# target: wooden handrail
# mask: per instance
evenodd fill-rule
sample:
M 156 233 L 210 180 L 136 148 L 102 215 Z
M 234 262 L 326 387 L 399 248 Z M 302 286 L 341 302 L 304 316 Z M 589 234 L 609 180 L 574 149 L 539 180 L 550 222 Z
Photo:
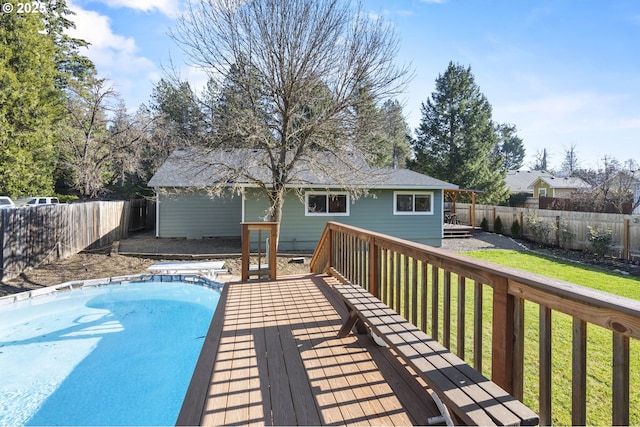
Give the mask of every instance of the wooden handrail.
M 551 346 L 544 337 L 550 336 L 551 314 L 556 312 L 567 314 L 574 319 L 573 383 L 579 385 L 585 384 L 586 370 L 581 361 L 585 358 L 586 346 L 581 344 L 586 336 L 586 323 L 610 330 L 613 336 L 612 424 L 629 424 L 629 339 L 640 340 L 640 302 L 566 282 L 472 258 L 437 248 L 334 222 L 328 222 L 312 259 L 311 271 L 317 273 L 337 271 L 348 280 L 365 288 L 418 327 L 449 348 L 451 334 L 455 332 L 457 339 L 455 343 L 459 357 L 465 358 L 465 322 L 479 322 L 486 307 L 482 306 L 482 287 L 492 288 L 491 379 L 518 398 L 523 399 L 524 346 L 525 332 L 524 302 L 528 302 L 540 305 L 541 323 L 540 355 L 548 355 L 546 346 Z M 546 357 L 540 360 L 540 390 L 537 394 L 541 424 L 551 424 L 550 385 L 551 359 Z M 576 392 L 573 398 L 573 423 L 584 424 L 585 392 Z M 481 358 L 476 354 L 482 349 L 482 332 L 477 326 L 473 328 L 474 368 L 482 370 Z M 464 294 L 467 283 L 474 283 L 473 316 L 464 316 Z M 452 300 L 453 290 L 463 297 L 456 301 Z M 431 318 L 426 311 L 427 302 L 431 303 Z M 457 307 L 458 316 L 452 320 L 453 307 Z M 451 331 L 451 324 L 455 321 L 457 329 Z M 452 275 L 458 276 L 454 284 Z

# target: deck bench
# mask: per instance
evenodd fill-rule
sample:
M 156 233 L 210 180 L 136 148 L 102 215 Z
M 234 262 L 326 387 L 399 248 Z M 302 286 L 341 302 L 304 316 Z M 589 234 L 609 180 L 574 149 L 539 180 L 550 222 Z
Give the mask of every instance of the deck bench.
M 412 367 L 461 423 L 468 425 L 538 425 L 539 416 L 496 384 L 489 380 L 439 343 L 410 323 L 363 288 L 349 283 L 334 285 L 335 290 L 340 294 L 350 314 L 338 334 L 340 338 L 347 337 L 355 325 L 359 333 L 364 333 L 363 324 L 365 324 L 407 363 Z

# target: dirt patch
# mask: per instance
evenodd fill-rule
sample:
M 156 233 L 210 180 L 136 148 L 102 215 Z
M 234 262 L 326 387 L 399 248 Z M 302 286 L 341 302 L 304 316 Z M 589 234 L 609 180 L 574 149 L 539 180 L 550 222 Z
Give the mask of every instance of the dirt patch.
M 204 239 L 198 240 L 176 239 L 160 239 L 144 234 L 120 241 L 110 247 L 94 251 L 79 253 L 67 259 L 34 268 L 29 268 L 17 278 L 0 282 L 0 296 L 12 294 L 72 281 L 132 275 L 148 273 L 147 268 L 158 261 L 167 261 L 186 260 L 195 261 L 224 260 L 229 274 L 219 275 L 219 280 L 224 282 L 239 280 L 241 272 L 240 241 L 233 239 Z M 278 276 L 308 273 L 311 254 L 292 254 L 278 257 Z
M 77 254 L 71 258 L 35 268 L 30 268 L 15 279 L 0 283 L 0 296 L 31 290 L 75 280 L 94 279 L 148 273 L 147 268 L 157 261 L 194 260 L 204 261 L 211 260 L 224 260 L 229 274 L 219 276 L 219 280 L 224 282 L 239 280 L 241 268 L 240 243 L 238 239 L 204 239 L 198 240 L 176 239 L 156 239 L 153 235 L 143 234 L 119 242 L 111 247 L 96 251 Z M 640 266 L 635 264 L 611 258 L 597 259 L 590 253 L 534 245 L 529 242 L 517 241 L 506 236 L 483 232 L 477 232 L 473 238 L 443 240 L 442 248 L 456 252 L 498 249 L 531 250 L 546 255 L 562 259 L 574 261 L 640 277 Z M 280 255 L 278 261 L 278 276 L 308 273 L 311 253 Z

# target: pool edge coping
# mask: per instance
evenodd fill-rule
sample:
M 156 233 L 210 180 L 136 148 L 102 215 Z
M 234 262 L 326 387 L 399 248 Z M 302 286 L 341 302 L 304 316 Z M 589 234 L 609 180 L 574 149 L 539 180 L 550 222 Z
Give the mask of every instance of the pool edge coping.
M 119 276 L 95 279 L 77 280 L 70 281 L 55 285 L 48 286 L 38 289 L 25 291 L 0 297 L 0 306 L 58 292 L 92 287 L 131 283 L 152 282 L 189 282 L 193 284 L 218 289 L 222 289 L 225 284 L 196 274 L 148 274 L 144 273 L 135 275 Z

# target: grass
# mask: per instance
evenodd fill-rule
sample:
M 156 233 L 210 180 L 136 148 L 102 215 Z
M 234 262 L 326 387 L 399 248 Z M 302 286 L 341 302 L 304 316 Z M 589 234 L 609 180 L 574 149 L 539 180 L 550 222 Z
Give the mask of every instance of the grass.
M 635 299 L 640 300 L 640 280 L 635 278 L 579 264 L 538 255 L 534 253 L 505 250 L 493 250 L 465 253 L 465 255 L 481 259 Z M 588 325 L 587 360 L 587 425 L 611 424 L 612 332 L 593 325 Z M 552 421 L 553 425 L 571 425 L 571 396 L 572 392 L 571 361 L 572 317 L 558 312 L 552 312 Z M 539 351 L 539 305 L 525 302 L 525 346 L 524 403 L 538 413 L 539 375 L 538 369 Z M 485 376 L 491 377 L 492 291 L 489 286 L 483 286 L 482 334 L 483 338 L 482 357 L 483 362 L 482 371 Z M 631 340 L 630 351 L 631 366 L 630 381 L 630 424 L 640 425 L 640 396 L 634 392 L 640 385 L 640 344 L 635 340 Z M 464 359 L 473 366 L 473 312 L 474 286 L 467 279 L 465 287 Z M 451 273 L 450 284 L 451 301 L 450 350 L 457 354 L 458 277 Z M 438 283 L 438 306 L 439 338 L 441 342 L 443 337 L 444 273 L 440 269 Z M 412 289 L 408 299 L 405 293 L 405 289 L 402 285 L 393 305 L 395 309 L 407 318 L 406 300 L 410 306 L 414 297 Z M 426 298 L 427 333 L 431 333 L 432 294 L 423 295 L 419 286 L 415 298 L 419 302 Z M 415 273 L 411 263 L 408 263 L 408 276 L 416 275 L 419 283 L 425 273 L 420 267 Z M 432 292 L 432 266 L 426 272 L 429 292 Z M 404 277 L 405 270 L 404 257 L 397 260 L 400 266 L 400 277 Z M 420 302 L 417 306 L 419 324 L 423 314 Z M 388 283 L 398 282 L 389 273 Z
M 493 250 L 464 253 L 472 257 L 566 281 L 633 299 L 640 300 L 640 279 L 572 262 L 560 260 L 532 253 L 508 250 Z M 587 424 L 592 425 L 611 424 L 612 332 L 590 324 L 587 330 Z M 552 323 L 552 392 L 553 424 L 564 425 L 571 425 L 571 353 L 572 317 L 554 311 Z M 526 342 L 525 347 L 525 403 L 536 411 L 538 407 L 537 397 L 538 381 L 538 349 L 539 307 L 532 303 L 525 303 Z M 640 385 L 640 344 L 635 340 L 631 340 L 630 351 L 631 366 L 630 371 L 630 425 L 640 425 L 640 397 L 634 392 Z
M 640 279 L 612 272 L 599 268 L 568 261 L 561 260 L 529 252 L 510 250 L 487 250 L 483 251 L 465 252 L 464 255 L 527 271 L 562 280 L 633 299 L 640 300 Z

